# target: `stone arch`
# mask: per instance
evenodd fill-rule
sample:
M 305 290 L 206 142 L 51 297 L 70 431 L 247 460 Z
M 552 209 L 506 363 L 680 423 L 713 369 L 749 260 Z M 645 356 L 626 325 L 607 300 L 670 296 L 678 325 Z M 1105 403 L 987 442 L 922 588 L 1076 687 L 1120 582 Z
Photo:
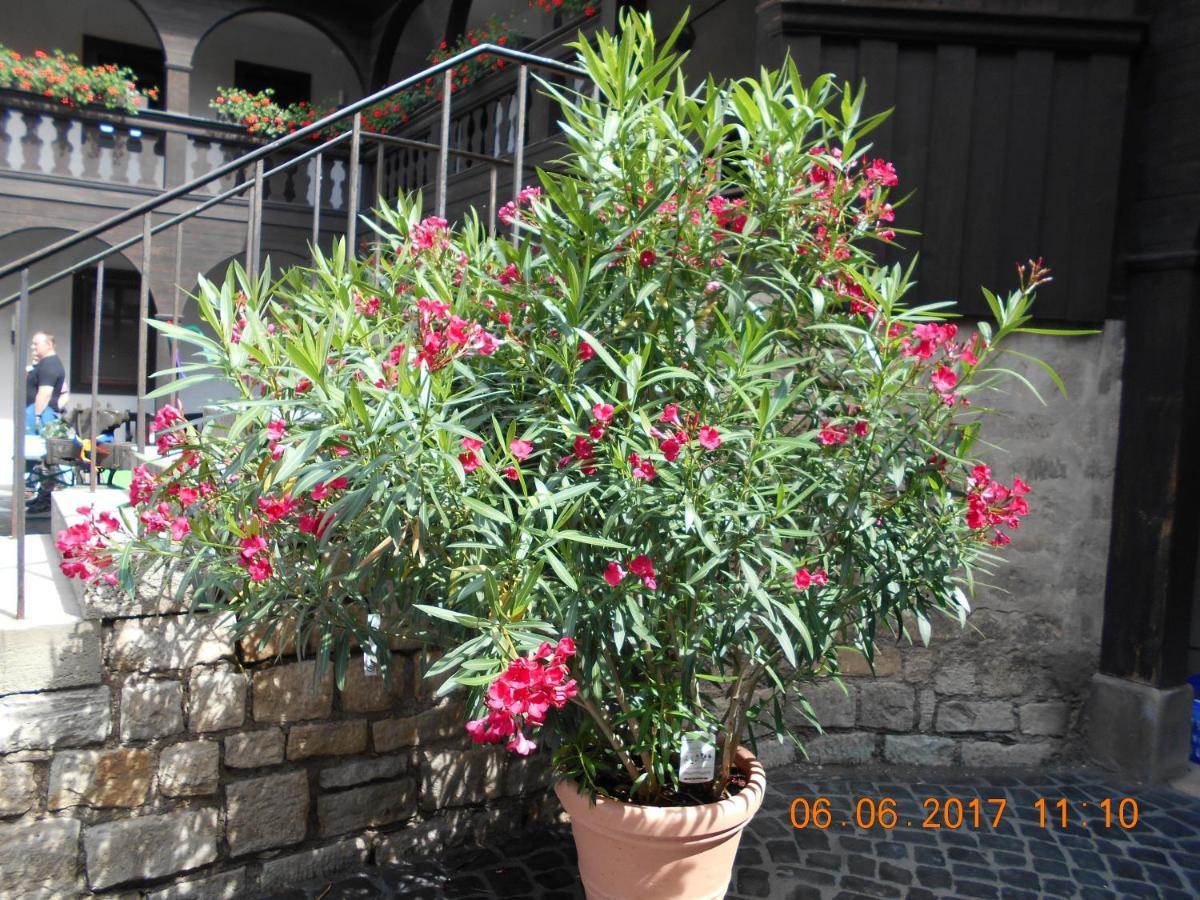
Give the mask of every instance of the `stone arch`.
M 3 43 L 15 50 L 28 54 L 37 49 L 48 51 L 56 50 L 83 55 L 83 35 L 159 50 L 164 67 L 166 56 L 162 30 L 140 0 L 55 0 L 53 15 L 47 15 L 43 5 L 14 3 L 5 9 Z M 157 86 L 164 91 L 167 86 L 163 82 Z
M 446 37 L 451 17 L 455 15 L 455 3 L 448 3 L 443 0 L 401 0 L 385 24 L 372 77 L 372 86 L 377 89 L 421 70 L 427 64 L 426 57 L 436 44 Z M 409 46 L 402 48 L 402 41 L 407 38 L 412 40 Z
M 210 116 L 208 105 L 218 86 L 232 85 L 235 59 L 286 69 L 297 69 L 297 58 L 311 65 L 312 101 L 319 103 L 345 103 L 359 98 L 364 90 L 363 74 L 355 55 L 341 38 L 320 20 L 289 8 L 262 5 L 237 11 L 215 21 L 198 40 L 192 52 L 188 110 L 194 115 Z M 281 32 L 286 40 L 278 39 Z

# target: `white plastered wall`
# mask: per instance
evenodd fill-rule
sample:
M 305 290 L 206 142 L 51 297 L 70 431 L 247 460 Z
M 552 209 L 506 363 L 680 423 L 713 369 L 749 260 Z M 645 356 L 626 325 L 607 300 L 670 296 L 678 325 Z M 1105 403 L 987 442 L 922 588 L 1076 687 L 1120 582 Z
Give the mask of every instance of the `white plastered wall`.
M 235 16 L 214 28 L 198 45 L 193 57 L 189 97 L 189 113 L 194 116 L 213 117 L 209 105 L 219 87 L 233 85 L 235 59 L 312 74 L 312 97 L 315 102 L 349 102 L 363 95 L 360 82 L 345 54 L 327 34 L 302 20 L 285 14 L 270 12 L 254 12 Z

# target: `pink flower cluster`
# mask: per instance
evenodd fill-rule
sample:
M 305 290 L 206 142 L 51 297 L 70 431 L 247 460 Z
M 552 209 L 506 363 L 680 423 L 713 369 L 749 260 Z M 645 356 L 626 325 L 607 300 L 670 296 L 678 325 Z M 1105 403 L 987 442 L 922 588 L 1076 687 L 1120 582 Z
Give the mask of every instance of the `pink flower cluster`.
M 83 521 L 75 524 L 60 532 L 56 538 L 56 546 L 62 557 L 59 568 L 66 576 L 94 582 L 103 581 L 111 586 L 117 583 L 116 575 L 108 570 L 113 561 L 110 544 L 108 537 L 120 527 L 118 520 L 108 511 L 96 514 L 93 506 L 78 507 L 77 512 L 88 517 Z
M 793 583 L 796 589 L 803 592 L 813 585 L 820 587 L 825 586 L 828 582 L 827 574 L 824 569 L 818 569 L 814 572 L 810 572 L 807 568 L 802 568 L 797 571 L 793 577 Z
M 1002 546 L 1011 543 L 1010 536 L 998 528 L 1002 525 L 1014 530 L 1019 527 L 1021 518 L 1029 513 L 1028 503 L 1024 498 L 1030 491 L 1030 487 L 1018 477 L 1014 477 L 1011 488 L 993 480 L 990 468 L 985 465 L 978 465 L 973 469 L 968 497 L 967 526 L 975 531 L 995 527 L 995 532 L 989 542 L 994 546 Z
M 810 153 L 815 159 L 807 174 L 807 187 L 813 191 L 813 197 L 826 203 L 813 220 L 816 249 L 822 257 L 843 260 L 850 259 L 850 250 L 845 236 L 838 233 L 843 223 L 857 229 L 867 224 L 874 224 L 879 238 L 888 242 L 895 239 L 895 231 L 887 225 L 895 220 L 894 208 L 885 201 L 885 192 L 899 184 L 894 164 L 878 158 L 867 162 L 859 176 L 854 176 L 859 160 L 844 161 L 840 148 L 816 147 Z M 839 197 L 854 196 L 863 201 L 862 210 L 842 209 L 839 205 Z M 810 248 L 802 246 L 797 250 L 802 254 L 808 253 Z
M 540 196 L 542 192 L 540 187 L 526 186 L 518 194 L 515 200 L 505 203 L 499 210 L 497 215 L 500 222 L 505 225 L 511 225 L 519 219 L 521 207 L 530 207 L 534 199 Z
M 976 352 L 980 344 L 980 336 L 975 333 L 969 345 L 964 342 L 953 342 L 958 330 L 956 324 L 929 322 L 915 326 L 910 336 L 901 337 L 902 354 L 920 361 L 929 361 L 939 349 L 944 355 L 944 359 L 953 362 L 961 359 L 965 363 L 974 367 L 979 361 Z M 931 374 L 931 384 L 946 405 L 952 405 L 957 401 L 967 406 L 967 398 L 959 398 L 955 390 L 959 380 L 959 374 L 943 360 L 937 364 Z M 903 334 L 902 327 L 895 334 Z
M 438 371 L 462 356 L 474 354 L 487 356 L 495 352 L 500 342 L 477 322 L 469 321 L 450 313 L 448 304 L 440 300 L 424 297 L 417 301 L 420 349 L 413 361 L 415 367 L 425 366 L 431 371 Z
M 239 541 L 240 550 L 238 558 L 238 562 L 249 574 L 253 582 L 261 582 L 267 580 L 273 573 L 267 541 L 262 534 L 247 535 Z
M 823 446 L 833 446 L 847 443 L 852 432 L 857 437 L 866 437 L 870 432 L 870 425 L 866 420 L 858 419 L 849 425 L 837 424 L 830 421 L 823 423 L 818 435 L 818 439 Z
M 730 200 L 718 194 L 707 201 L 708 211 L 713 215 L 717 228 L 741 234 L 747 221 L 747 216 L 742 210 L 747 202 L 741 198 Z
M 510 480 L 515 481 L 519 479 L 520 475 L 519 465 L 533 454 L 534 446 L 532 442 L 523 439 L 515 438 L 509 444 L 509 451 L 516 464 L 511 464 L 503 469 L 503 474 Z M 465 472 L 469 474 L 477 470 L 482 463 L 482 459 L 478 452 L 483 448 L 483 441 L 472 437 L 465 437 L 461 440 L 464 452 L 459 455 L 459 460 Z
M 525 729 L 543 726 L 550 708 L 560 709 L 577 694 L 576 681 L 570 678 L 567 660 L 577 652 L 572 638 L 562 637 L 553 648 L 547 641 L 528 657 L 519 657 L 511 662 L 505 671 L 489 687 L 486 703 L 489 711 L 485 717 L 466 723 L 466 730 L 475 744 L 505 744 L 507 749 L 521 756 L 527 756 L 536 749 L 536 744 L 524 735 Z
M 168 404 L 158 410 L 152 424 L 152 433 L 159 455 L 168 455 L 173 448 L 185 443 L 185 437 L 182 431 L 182 426 L 186 424 L 186 419 L 178 408 Z
M 410 234 L 413 244 L 413 252 L 416 254 L 441 248 L 449 245 L 448 222 L 444 219 L 433 215 L 424 219 L 412 227 Z
M 374 296 L 364 299 L 356 290 L 353 294 L 354 305 L 357 312 L 367 317 L 373 317 L 378 313 L 381 304 L 381 300 L 378 296 Z
M 652 561 L 647 555 L 643 554 L 636 557 L 628 562 L 628 571 L 617 562 L 609 562 L 603 576 L 606 582 L 612 587 L 616 587 L 629 575 L 639 578 L 647 589 L 652 591 L 657 589 L 656 572 Z

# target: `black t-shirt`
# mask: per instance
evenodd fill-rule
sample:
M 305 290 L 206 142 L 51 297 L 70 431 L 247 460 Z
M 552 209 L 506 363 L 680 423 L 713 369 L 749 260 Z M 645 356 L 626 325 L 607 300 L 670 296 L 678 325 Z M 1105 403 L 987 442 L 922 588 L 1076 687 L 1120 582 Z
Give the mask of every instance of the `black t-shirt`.
M 65 370 L 58 354 L 53 354 L 42 359 L 35 364 L 27 376 L 26 405 L 34 404 L 38 388 L 45 386 L 51 386 L 54 390 L 48 407 L 57 410 L 65 379 Z

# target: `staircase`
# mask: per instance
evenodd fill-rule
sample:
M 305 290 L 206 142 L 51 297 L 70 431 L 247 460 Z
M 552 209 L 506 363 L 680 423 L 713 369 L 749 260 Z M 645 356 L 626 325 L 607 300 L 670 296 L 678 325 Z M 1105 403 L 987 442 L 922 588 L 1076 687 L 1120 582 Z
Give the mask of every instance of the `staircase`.
M 483 207 L 494 229 L 497 207 L 522 189 L 531 162 L 542 164 L 554 153 L 556 127 L 546 99 L 535 92 L 530 73 L 579 89 L 585 85 L 585 72 L 556 58 L 483 43 L 357 101 L 283 138 L 261 145 L 180 186 L 166 190 L 98 224 L 0 267 L 0 278 L 17 277 L 20 291 L 0 299 L 0 308 L 16 312 L 12 419 L 0 429 L 0 453 L 13 459 L 11 485 L 23 485 L 25 467 L 23 434 L 24 349 L 29 343 L 28 312 L 35 292 L 94 265 L 98 297 L 103 287 L 105 261 L 124 250 L 138 250 L 141 259 L 136 428 L 137 452 L 153 457 L 147 438 L 149 374 L 146 370 L 150 285 L 155 242 L 167 236 L 174 246 L 174 281 L 180 282 L 184 224 L 215 209 L 245 225 L 244 240 L 231 247 L 252 277 L 262 266 L 264 222 L 271 225 L 281 185 L 316 177 L 307 207 L 313 245 L 332 233 L 345 237 L 348 247 L 358 247 L 364 190 L 375 200 L 404 191 L 433 188 L 433 214 L 451 218 L 471 207 Z M 12 536 L 0 539 L 0 694 L 93 683 L 100 664 L 96 622 L 82 619 L 89 598 L 58 571 L 59 557 L 50 534 L 37 534 L 38 522 L 26 522 L 23 502 L 13 503 L 11 490 L 0 524 Z M 445 86 L 437 102 L 416 115 L 403 134 L 377 134 L 363 128 L 363 111 L 433 77 Z M 114 506 L 125 501 L 125 492 L 99 488 L 93 462 L 90 487 L 54 491 L 51 534 L 69 524 L 79 505 Z M 510 63 L 502 76 L 492 76 L 458 95 L 449 90 L 453 69 L 481 55 L 499 56 Z M 344 204 L 322 223 L 322 176 L 331 160 L 343 167 Z M 107 248 L 44 277 L 34 277 L 32 269 L 99 238 Z M 91 330 L 92 408 L 98 408 L 100 322 L 98 315 Z M 289 222 L 297 216 L 296 196 L 288 196 Z M 542 46 L 561 44 L 563 33 L 549 36 Z M 173 319 L 180 321 L 178 287 Z

